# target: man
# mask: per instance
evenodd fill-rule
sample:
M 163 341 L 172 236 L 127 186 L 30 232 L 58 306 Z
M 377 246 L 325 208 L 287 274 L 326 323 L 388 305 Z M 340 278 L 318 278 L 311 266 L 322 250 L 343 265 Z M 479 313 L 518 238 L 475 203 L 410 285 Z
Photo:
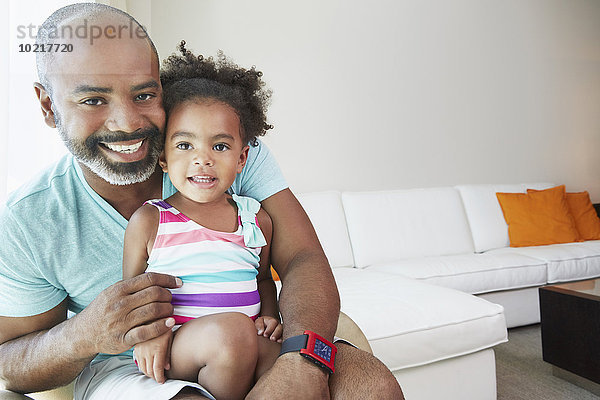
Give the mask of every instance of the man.
M 61 386 L 80 376 L 76 388 L 77 398 L 141 398 L 163 393 L 162 398 L 202 398 L 190 383 L 170 381 L 161 386 L 133 369 L 130 358 L 104 356 L 125 352 L 135 344 L 162 334 L 173 326 L 170 289 L 182 284 L 174 276 L 147 274 L 120 282 L 123 233 L 130 216 L 145 200 L 169 196 L 173 186 L 156 166 L 161 149 L 165 115 L 162 107 L 158 57 L 151 41 L 131 16 L 102 4 L 76 4 L 56 11 L 44 24 L 39 34 L 38 43 L 68 43 L 74 52 L 47 52 L 38 54 L 39 81 L 35 88 L 47 126 L 55 127 L 71 153 L 40 177 L 11 196 L 0 213 L 0 232 L 3 238 L 0 253 L 0 380 L 8 390 L 25 393 Z M 285 323 L 284 340 L 310 330 L 331 341 L 336 328 L 339 311 L 339 299 L 334 280 L 310 221 L 285 183 L 269 151 L 262 144 L 251 150 L 246 169 L 236 180 L 231 190 L 258 199 L 273 221 L 272 261 L 282 278 L 280 308 Z M 252 390 L 247 398 L 402 398 L 401 390 L 388 369 L 374 357 L 342 342 L 337 342 L 336 372 L 332 375 L 294 351 L 283 354 Z M 89 35 L 67 35 L 83 27 Z M 67 320 L 67 309 L 78 314 Z

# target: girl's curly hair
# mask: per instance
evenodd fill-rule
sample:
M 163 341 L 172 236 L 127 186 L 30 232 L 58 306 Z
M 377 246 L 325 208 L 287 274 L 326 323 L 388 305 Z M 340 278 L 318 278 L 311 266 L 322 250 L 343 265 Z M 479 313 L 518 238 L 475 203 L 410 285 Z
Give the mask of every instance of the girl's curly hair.
M 219 50 L 216 60 L 211 57 L 205 58 L 201 55 L 196 56 L 185 47 L 186 42 L 182 40 L 178 47 L 180 55 L 173 54 L 163 61 L 160 77 L 163 88 L 163 103 L 167 116 L 179 104 L 188 101 L 194 101 L 209 99 L 225 103 L 234 109 L 240 119 L 241 129 L 240 133 L 245 143 L 257 144 L 255 139 L 274 127 L 267 123 L 266 110 L 270 102 L 272 91 L 265 87 L 265 83 L 261 80 L 262 72 L 256 70 L 255 65 L 249 69 L 241 68 Z

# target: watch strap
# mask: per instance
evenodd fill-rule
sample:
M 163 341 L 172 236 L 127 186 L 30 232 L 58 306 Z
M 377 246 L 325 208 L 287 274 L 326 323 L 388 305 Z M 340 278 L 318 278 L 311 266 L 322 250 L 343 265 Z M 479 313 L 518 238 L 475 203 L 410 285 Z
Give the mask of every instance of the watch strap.
M 290 352 L 294 351 L 298 351 L 306 348 L 308 339 L 308 334 L 302 334 L 296 336 L 290 337 L 283 341 L 281 348 L 280 355 Z

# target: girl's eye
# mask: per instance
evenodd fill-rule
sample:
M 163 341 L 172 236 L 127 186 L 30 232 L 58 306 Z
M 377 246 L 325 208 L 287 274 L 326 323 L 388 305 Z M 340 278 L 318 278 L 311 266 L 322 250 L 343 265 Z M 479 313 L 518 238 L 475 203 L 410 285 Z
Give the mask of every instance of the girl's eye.
M 219 151 L 219 152 L 227 150 L 228 146 L 227 145 L 222 143 L 218 143 L 213 146 L 214 150 Z
M 92 106 L 96 106 L 106 104 L 106 103 L 103 99 L 97 98 L 91 98 L 83 101 L 83 104 Z
M 191 149 L 191 145 L 188 143 L 178 143 L 176 146 L 177 149 L 183 150 L 187 150 Z

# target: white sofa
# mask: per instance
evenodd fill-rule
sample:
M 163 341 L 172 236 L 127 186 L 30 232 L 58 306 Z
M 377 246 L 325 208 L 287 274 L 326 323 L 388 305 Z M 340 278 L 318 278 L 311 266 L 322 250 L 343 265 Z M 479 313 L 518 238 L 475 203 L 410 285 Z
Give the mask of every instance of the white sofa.
M 495 192 L 525 192 L 526 188 L 545 189 L 554 185 L 538 183 L 510 185 L 467 185 L 452 187 L 372 192 L 326 192 L 299 194 L 299 199 L 311 219 L 333 270 L 341 297 L 341 309 L 362 328 L 374 352 L 392 371 L 400 383 L 407 399 L 496 399 L 496 387 L 494 346 L 507 340 L 506 328 L 540 322 L 537 288 L 545 284 L 600 276 L 600 241 L 594 241 L 524 248 L 510 248 L 506 223 L 496 197 Z

